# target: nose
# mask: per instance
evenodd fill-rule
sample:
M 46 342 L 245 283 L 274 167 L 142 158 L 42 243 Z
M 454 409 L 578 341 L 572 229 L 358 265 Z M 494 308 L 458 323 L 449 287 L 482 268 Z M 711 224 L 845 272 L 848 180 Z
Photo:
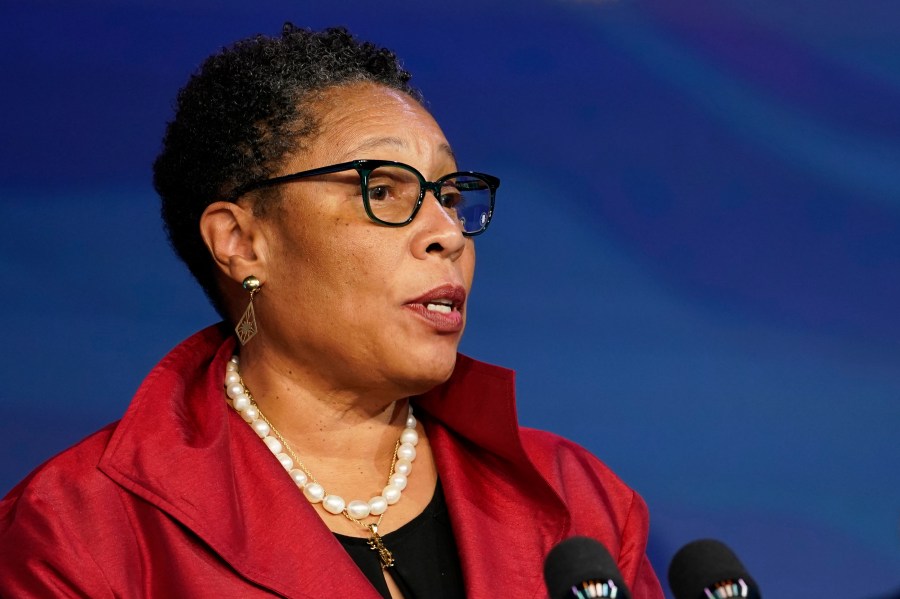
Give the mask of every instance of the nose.
M 433 190 L 427 190 L 422 205 L 412 224 L 415 230 L 413 241 L 413 252 L 419 259 L 425 259 L 433 255 L 444 257 L 455 260 L 464 252 L 468 239 L 462 234 L 462 229 L 453 212 L 445 209 L 441 204 Z

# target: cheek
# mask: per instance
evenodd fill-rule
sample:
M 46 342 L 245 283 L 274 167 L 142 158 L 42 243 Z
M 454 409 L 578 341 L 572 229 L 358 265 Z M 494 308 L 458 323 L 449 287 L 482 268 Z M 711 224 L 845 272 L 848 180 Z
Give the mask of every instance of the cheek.
M 284 285 L 292 287 L 298 296 L 294 300 L 303 301 L 314 298 L 319 302 L 328 302 L 323 306 L 313 306 L 315 310 L 331 311 L 336 308 L 340 310 L 355 309 L 369 295 L 384 296 L 385 291 L 391 287 L 392 275 L 400 261 L 393 245 L 363 227 L 344 219 L 333 218 L 325 222 L 329 228 L 311 235 L 293 237 L 291 242 L 283 244 L 279 259 L 283 264 L 279 269 Z
M 463 256 L 460 259 L 462 263 L 460 266 L 463 276 L 469 288 L 471 288 L 474 276 L 476 261 L 475 243 L 470 237 L 467 241 L 467 246 Z

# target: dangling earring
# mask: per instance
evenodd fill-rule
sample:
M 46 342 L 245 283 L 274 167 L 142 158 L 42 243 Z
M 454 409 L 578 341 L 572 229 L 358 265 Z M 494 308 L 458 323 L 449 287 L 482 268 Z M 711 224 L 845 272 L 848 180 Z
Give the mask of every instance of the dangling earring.
M 258 328 L 255 314 L 253 301 L 254 295 L 258 292 L 262 285 L 258 278 L 252 275 L 247 277 L 243 281 L 243 288 L 250 292 L 250 300 L 248 305 L 241 318 L 235 328 L 236 333 L 242 346 L 247 344 L 258 332 Z

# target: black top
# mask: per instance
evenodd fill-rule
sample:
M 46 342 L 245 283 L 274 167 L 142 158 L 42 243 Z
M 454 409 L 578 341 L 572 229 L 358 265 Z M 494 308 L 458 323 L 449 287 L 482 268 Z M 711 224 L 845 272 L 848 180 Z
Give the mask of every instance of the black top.
M 422 513 L 397 530 L 381 536 L 383 544 L 393 555 L 395 563 L 388 571 L 406 599 L 452 599 L 465 597 L 463 581 L 459 558 L 441 485 L 439 480 L 432 498 Z M 368 546 L 367 539 L 334 534 L 361 570 L 385 599 L 390 598 L 378 554 Z

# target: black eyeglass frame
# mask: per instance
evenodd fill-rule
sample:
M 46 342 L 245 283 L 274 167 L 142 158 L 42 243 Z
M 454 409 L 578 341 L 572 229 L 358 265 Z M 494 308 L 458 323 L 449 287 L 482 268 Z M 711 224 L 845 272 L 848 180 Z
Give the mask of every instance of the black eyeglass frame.
M 427 181 L 421 173 L 413 167 L 404 163 L 390 160 L 359 159 L 248 183 L 239 187 L 231 194 L 227 201 L 234 202 L 249 192 L 307 178 L 351 170 L 356 170 L 360 178 L 360 184 L 365 211 L 372 221 L 389 227 L 401 227 L 410 224 L 414 219 L 423 203 L 427 191 L 431 191 L 443 208 L 441 189 L 445 181 L 461 176 L 474 177 L 486 183 L 490 191 L 490 204 L 487 216 L 481 228 L 473 232 L 462 231 L 464 236 L 473 237 L 482 234 L 490 224 L 493 214 L 496 191 L 500 184 L 499 178 L 483 173 L 472 171 L 459 171 L 443 176 L 434 182 Z M 404 222 L 396 223 L 382 220 L 373 213 L 368 195 L 368 182 L 370 174 L 376 169 L 383 166 L 393 166 L 409 171 L 418 179 L 420 186 L 419 196 L 410 216 Z

